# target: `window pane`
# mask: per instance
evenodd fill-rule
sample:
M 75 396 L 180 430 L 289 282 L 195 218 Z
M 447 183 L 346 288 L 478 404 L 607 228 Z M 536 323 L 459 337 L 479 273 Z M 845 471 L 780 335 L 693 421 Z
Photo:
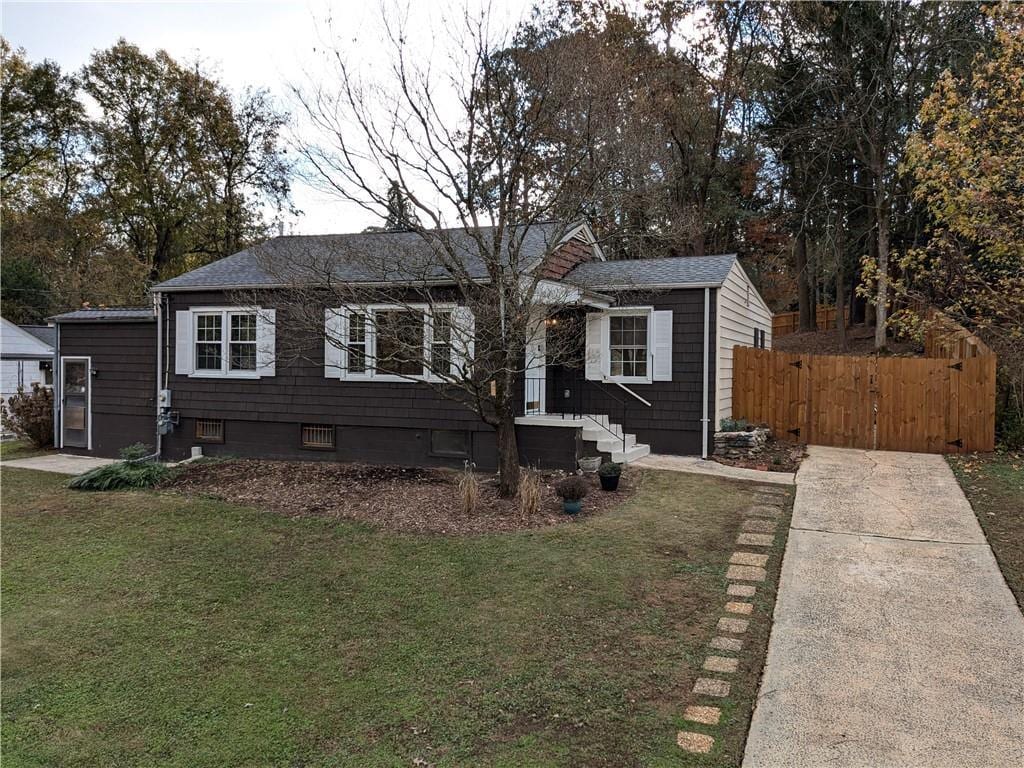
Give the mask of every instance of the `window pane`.
M 218 314 L 214 315 L 197 315 L 196 319 L 197 323 L 197 341 L 204 342 L 218 342 L 222 340 L 221 331 L 221 316 Z
M 351 343 L 361 343 L 365 341 L 366 322 L 366 318 L 364 314 L 354 313 L 349 316 L 348 331 L 348 341 Z
M 636 377 L 647 377 L 647 329 L 648 319 L 646 315 L 612 315 L 610 319 L 610 372 L 611 376 Z
M 217 343 L 198 343 L 196 346 L 196 366 L 197 370 L 220 370 L 222 366 L 221 351 L 221 345 L 218 341 Z
M 230 343 L 230 370 L 256 370 L 256 345 L 253 343 Z
M 377 313 L 376 322 L 377 343 L 376 348 L 376 368 L 379 373 L 390 373 L 410 376 L 423 375 L 424 327 L 422 313 L 407 311 L 386 311 Z
M 231 331 L 230 340 L 241 342 L 256 342 L 256 318 L 255 314 L 234 314 L 230 316 L 231 326 Z

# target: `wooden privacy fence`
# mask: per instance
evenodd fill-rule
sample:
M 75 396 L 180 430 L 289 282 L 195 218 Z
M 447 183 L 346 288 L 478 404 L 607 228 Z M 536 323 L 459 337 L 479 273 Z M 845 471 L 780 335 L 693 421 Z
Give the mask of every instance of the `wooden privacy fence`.
M 830 356 L 789 353 L 744 347 L 734 348 L 733 416 L 768 425 L 776 436 L 794 441 L 842 447 L 938 453 L 990 451 L 994 448 L 996 357 L 992 355 L 961 359 Z
M 797 332 L 799 328 L 799 312 L 787 312 L 773 315 L 772 324 L 773 339 Z M 817 305 L 816 310 L 816 323 L 819 330 L 834 328 L 836 324 L 836 306 Z

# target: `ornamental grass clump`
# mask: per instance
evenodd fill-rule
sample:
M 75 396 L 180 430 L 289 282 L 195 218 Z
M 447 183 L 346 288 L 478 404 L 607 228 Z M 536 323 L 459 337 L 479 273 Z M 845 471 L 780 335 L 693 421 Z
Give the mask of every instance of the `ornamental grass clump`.
M 519 506 L 521 514 L 528 517 L 536 515 L 540 509 L 542 493 L 542 483 L 538 472 L 533 469 L 526 469 L 521 474 L 518 489 Z
M 462 512 L 467 515 L 471 514 L 475 511 L 478 504 L 480 493 L 480 488 L 479 481 L 474 471 L 475 467 L 475 462 L 464 461 L 464 469 L 459 478 L 458 487 Z
M 76 490 L 97 491 L 106 491 L 151 488 L 166 478 L 172 470 L 157 462 L 147 461 L 145 462 L 120 462 L 99 467 L 76 477 L 70 482 L 69 487 Z

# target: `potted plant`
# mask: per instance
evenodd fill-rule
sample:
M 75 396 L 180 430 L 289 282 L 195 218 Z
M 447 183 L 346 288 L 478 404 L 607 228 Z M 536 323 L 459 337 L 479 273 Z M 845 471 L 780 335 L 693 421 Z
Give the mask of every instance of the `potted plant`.
M 622 463 L 608 461 L 601 464 L 598 470 L 601 486 L 604 491 L 616 491 L 618 486 L 622 471 Z
M 578 460 L 578 465 L 581 470 L 585 472 L 593 472 L 597 471 L 602 462 L 600 455 L 595 457 L 583 457 Z
M 581 511 L 581 501 L 587 494 L 589 490 L 589 486 L 586 480 L 582 476 L 574 475 L 563 479 L 556 484 L 555 488 L 556 492 L 563 501 L 563 511 L 569 514 L 575 514 Z

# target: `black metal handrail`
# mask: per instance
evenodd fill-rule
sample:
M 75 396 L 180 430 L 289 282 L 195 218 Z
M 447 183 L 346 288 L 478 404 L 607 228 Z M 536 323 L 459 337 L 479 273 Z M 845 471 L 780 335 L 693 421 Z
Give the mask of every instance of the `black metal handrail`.
M 627 448 L 626 431 L 625 425 L 628 400 L 609 389 L 600 387 L 604 382 L 587 379 L 582 371 L 576 371 L 572 383 L 572 414 L 566 414 L 563 408 L 559 416 L 564 419 L 568 417 L 574 420 L 587 419 L 616 439 L 621 440 L 623 453 Z M 620 435 L 594 417 L 590 394 L 599 393 L 606 396 L 616 404 L 620 417 L 618 424 L 622 431 Z M 525 392 L 524 414 L 529 415 L 540 415 L 540 405 L 547 388 L 547 379 L 526 377 L 524 382 Z M 607 417 L 611 420 L 612 414 L 608 412 Z

